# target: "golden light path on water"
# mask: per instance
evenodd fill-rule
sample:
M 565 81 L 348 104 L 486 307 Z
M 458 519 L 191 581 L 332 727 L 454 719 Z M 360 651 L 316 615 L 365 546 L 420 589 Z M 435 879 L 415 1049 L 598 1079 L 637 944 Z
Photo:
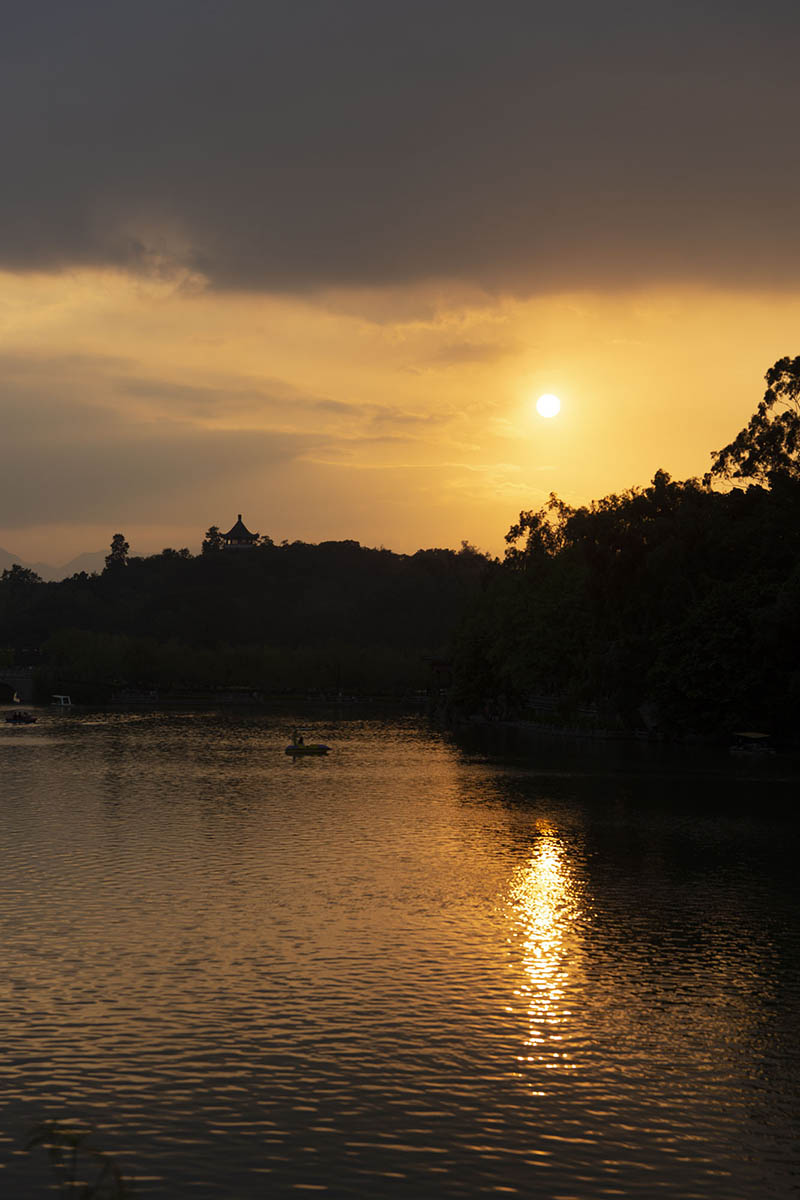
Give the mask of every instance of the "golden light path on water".
M 554 1070 L 574 1070 L 579 1064 L 572 1060 L 566 1046 L 571 1012 L 568 995 L 574 966 L 578 939 L 577 924 L 582 914 L 578 889 L 565 845 L 548 822 L 542 822 L 537 826 L 538 838 L 529 861 L 519 869 L 512 881 L 509 893 L 517 935 L 520 940 L 524 981 L 516 993 L 527 1005 L 528 1033 L 521 1062 Z

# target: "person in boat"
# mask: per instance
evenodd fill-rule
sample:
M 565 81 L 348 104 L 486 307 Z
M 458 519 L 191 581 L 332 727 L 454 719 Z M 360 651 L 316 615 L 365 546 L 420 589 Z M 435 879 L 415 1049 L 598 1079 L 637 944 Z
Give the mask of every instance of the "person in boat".
M 292 737 L 294 745 L 299 746 L 304 745 L 304 738 L 302 734 L 296 729 L 294 729 Z

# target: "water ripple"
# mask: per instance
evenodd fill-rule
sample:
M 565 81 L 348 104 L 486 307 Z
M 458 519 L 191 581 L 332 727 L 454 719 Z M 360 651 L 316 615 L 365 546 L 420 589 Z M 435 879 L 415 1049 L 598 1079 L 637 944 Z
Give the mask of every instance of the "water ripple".
M 682 777 L 679 803 L 654 775 L 477 760 L 413 721 L 306 721 L 307 735 L 335 746 L 330 758 L 292 764 L 281 751 L 295 718 L 247 714 L 98 714 L 46 717 L 33 730 L 2 737 L 0 908 L 4 969 L 0 981 L 1 1174 L 8 1197 L 46 1195 L 46 1164 L 18 1152 L 30 1127 L 47 1118 L 86 1120 L 144 1197 L 277 1195 L 316 1190 L 347 1196 L 468 1197 L 489 1193 L 556 1198 L 784 1198 L 794 1194 L 793 1106 L 797 1088 L 798 946 L 791 824 L 762 803 L 781 783 L 749 780 L 752 802 L 719 809 L 698 802 L 709 781 Z

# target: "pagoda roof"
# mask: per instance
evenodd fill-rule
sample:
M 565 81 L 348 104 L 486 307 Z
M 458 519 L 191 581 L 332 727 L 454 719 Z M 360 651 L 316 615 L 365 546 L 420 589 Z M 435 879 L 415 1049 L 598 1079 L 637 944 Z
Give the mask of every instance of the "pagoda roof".
M 240 513 L 236 522 L 230 530 L 222 535 L 224 539 L 238 540 L 257 539 L 259 535 L 253 533 L 247 529 L 242 520 L 242 514 Z

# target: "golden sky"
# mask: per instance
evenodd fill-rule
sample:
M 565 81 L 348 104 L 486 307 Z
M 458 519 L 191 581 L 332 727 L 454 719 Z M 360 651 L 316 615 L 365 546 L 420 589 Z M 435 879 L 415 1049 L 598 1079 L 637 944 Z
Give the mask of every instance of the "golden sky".
M 682 288 L 548 294 L 527 299 L 459 293 L 456 285 L 323 293 L 306 298 L 213 291 L 196 279 L 144 280 L 116 271 L 0 276 L 0 348 L 6 392 L 14 400 L 4 418 L 6 445 L 17 444 L 4 469 L 1 545 L 29 558 L 64 561 L 81 550 L 103 546 L 119 528 L 142 553 L 168 545 L 196 547 L 209 524 L 230 525 L 240 510 L 251 527 L 278 540 L 350 538 L 404 552 L 468 540 L 495 553 L 519 508 L 536 507 L 552 489 L 575 504 L 648 480 L 659 466 L 682 478 L 706 470 L 709 452 L 730 440 L 760 399 L 764 369 L 793 344 L 800 317 L 800 297 Z M 560 395 L 563 411 L 549 422 L 535 414 L 534 401 L 545 390 Z
M 764 371 L 780 356 L 798 353 L 798 158 L 790 154 L 799 89 L 792 48 L 800 31 L 797 6 L 781 3 L 644 6 L 576 0 L 559 7 L 505 0 L 496 7 L 468 0 L 378 5 L 372 0 L 220 5 L 33 1 L 10 18 L 0 53 L 0 489 L 0 547 L 28 560 L 61 563 L 124 532 L 136 553 L 199 544 L 208 525 L 231 526 L 240 511 L 249 527 L 279 540 L 349 538 L 403 552 L 469 541 L 496 554 L 519 509 L 537 507 L 552 490 L 574 504 L 647 482 L 659 467 L 680 478 L 705 472 L 710 454 L 736 435 L 762 396 Z M 547 422 L 532 407 L 542 391 L 561 397 L 562 414 Z

